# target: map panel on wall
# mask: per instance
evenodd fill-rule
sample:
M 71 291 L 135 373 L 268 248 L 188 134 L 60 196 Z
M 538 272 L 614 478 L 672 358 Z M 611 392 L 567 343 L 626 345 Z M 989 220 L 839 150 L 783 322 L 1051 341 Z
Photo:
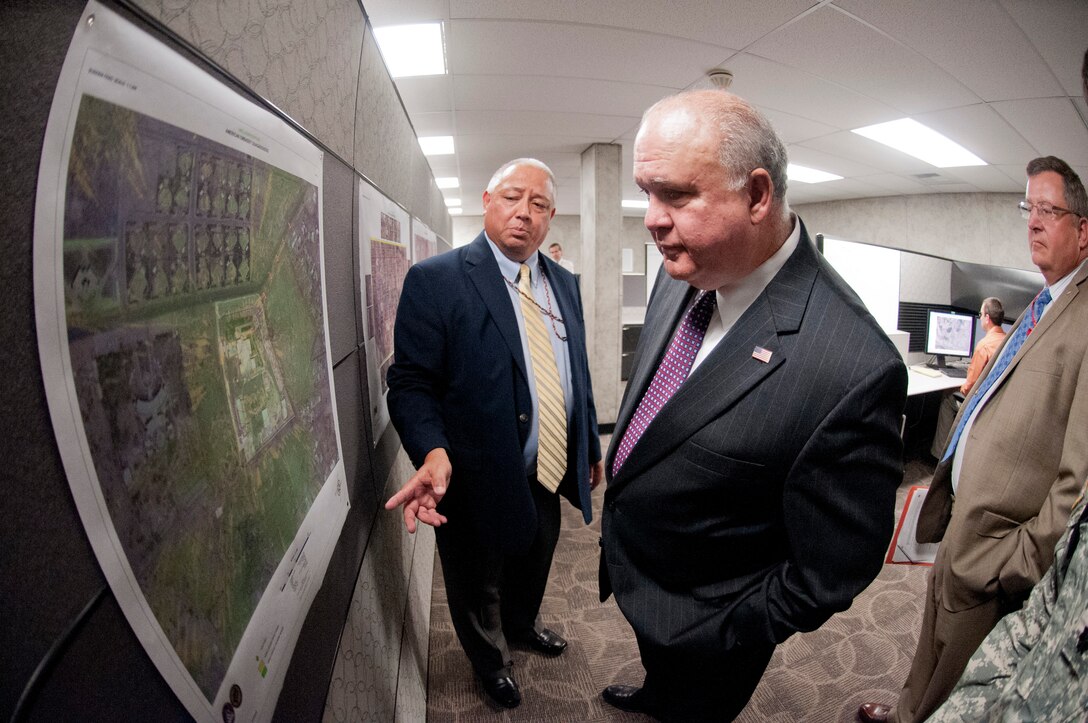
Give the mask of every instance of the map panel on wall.
M 425 259 L 432 257 L 438 253 L 438 248 L 437 237 L 434 231 L 420 219 L 413 217 L 412 222 L 413 252 L 413 261 L 417 263 Z
M 308 609 L 319 588 L 349 506 L 333 393 L 324 287 L 321 215 L 322 153 L 285 123 L 249 101 L 105 7 L 89 4 L 65 60 L 49 120 L 39 179 L 35 226 L 35 283 L 39 346 L 51 417 L 72 493 L 95 554 L 127 619 L 163 677 L 198 721 L 270 719 Z
M 359 180 L 359 254 L 361 270 L 364 335 L 370 396 L 369 409 L 373 424 L 373 441 L 377 445 L 389 421 L 386 399 L 387 388 L 386 375 L 393 358 L 393 333 L 396 313 L 404 278 L 411 264 L 410 217 L 406 211 L 365 181 Z

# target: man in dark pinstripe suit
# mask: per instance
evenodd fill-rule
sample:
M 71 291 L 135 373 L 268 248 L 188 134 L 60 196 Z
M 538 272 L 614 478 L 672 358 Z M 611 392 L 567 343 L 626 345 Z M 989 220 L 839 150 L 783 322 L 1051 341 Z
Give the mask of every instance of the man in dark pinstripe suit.
M 898 430 L 906 392 L 906 372 L 901 357 L 863 305 L 814 248 L 803 225 L 785 203 L 787 153 L 767 120 L 743 99 L 717 90 L 689 92 L 664 99 L 646 112 L 634 146 L 634 178 L 650 199 L 645 222 L 662 254 L 664 273 L 658 277 L 606 464 L 608 479 L 602 526 L 601 599 L 613 594 L 636 635 L 646 675 L 642 686 L 612 685 L 602 695 L 609 704 L 668 720 L 732 720 L 746 704 L 776 645 L 797 631 L 814 630 L 836 611 L 844 610 L 877 573 L 892 532 L 895 491 L 902 478 L 902 445 Z M 716 295 L 709 321 L 686 380 L 647 424 L 644 399 L 666 350 L 700 289 Z

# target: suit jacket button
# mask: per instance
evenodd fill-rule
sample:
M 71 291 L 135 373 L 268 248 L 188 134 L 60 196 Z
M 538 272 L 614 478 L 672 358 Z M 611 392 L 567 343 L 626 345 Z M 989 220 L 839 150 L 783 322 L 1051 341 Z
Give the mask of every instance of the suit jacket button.
M 521 413 L 518 418 L 521 423 L 527 423 L 529 420 L 529 415 L 524 413 Z

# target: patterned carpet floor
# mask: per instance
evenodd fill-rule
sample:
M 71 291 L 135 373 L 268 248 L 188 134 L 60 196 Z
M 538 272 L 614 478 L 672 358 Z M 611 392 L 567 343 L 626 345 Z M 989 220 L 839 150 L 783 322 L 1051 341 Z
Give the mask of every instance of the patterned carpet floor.
M 523 704 L 512 711 L 497 711 L 488 704 L 458 643 L 449 617 L 439 563 L 436 556 L 431 614 L 427 718 L 430 723 L 457 721 L 649 721 L 645 716 L 623 713 L 602 702 L 600 690 L 613 683 L 640 684 L 644 674 L 633 633 L 613 601 L 599 604 L 597 582 L 599 524 L 603 487 L 594 492 L 594 523 L 586 527 L 579 513 L 564 502 L 562 531 L 541 613 L 544 623 L 570 641 L 562 657 L 551 659 L 523 651 L 514 651 L 514 674 L 522 690 Z M 777 648 L 769 668 L 737 723 L 844 723 L 854 721 L 858 704 L 869 701 L 893 702 L 906 676 L 917 638 L 928 566 L 884 565 L 879 575 L 848 610 L 833 617 L 818 630 L 794 636 Z M 897 499 L 897 517 L 910 486 L 928 483 L 933 470 L 927 461 L 908 461 Z

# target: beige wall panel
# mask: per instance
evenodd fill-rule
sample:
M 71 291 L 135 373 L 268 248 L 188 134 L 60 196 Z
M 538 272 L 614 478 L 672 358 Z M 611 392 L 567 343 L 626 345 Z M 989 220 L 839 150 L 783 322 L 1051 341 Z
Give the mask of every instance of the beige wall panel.
M 412 128 L 372 35 L 368 29 L 363 42 L 361 70 L 359 80 L 359 96 L 354 153 L 354 166 L 386 195 L 407 207 L 412 203 L 412 169 L 414 156 L 422 154 Z
M 840 239 L 873 244 L 938 256 L 953 260 L 1023 269 L 1033 270 L 1026 240 L 1026 225 L 1015 206 L 1022 194 L 976 193 L 972 194 L 934 194 L 849 200 L 800 205 L 794 209 L 802 218 L 811 234 L 820 233 Z
M 170 28 L 206 56 L 264 98 L 270 101 L 342 158 L 350 161 L 352 154 L 360 52 L 365 22 L 359 3 L 354 0 L 320 0 L 305 2 L 246 0 L 211 2 L 204 0 L 135 0 L 136 4 Z

